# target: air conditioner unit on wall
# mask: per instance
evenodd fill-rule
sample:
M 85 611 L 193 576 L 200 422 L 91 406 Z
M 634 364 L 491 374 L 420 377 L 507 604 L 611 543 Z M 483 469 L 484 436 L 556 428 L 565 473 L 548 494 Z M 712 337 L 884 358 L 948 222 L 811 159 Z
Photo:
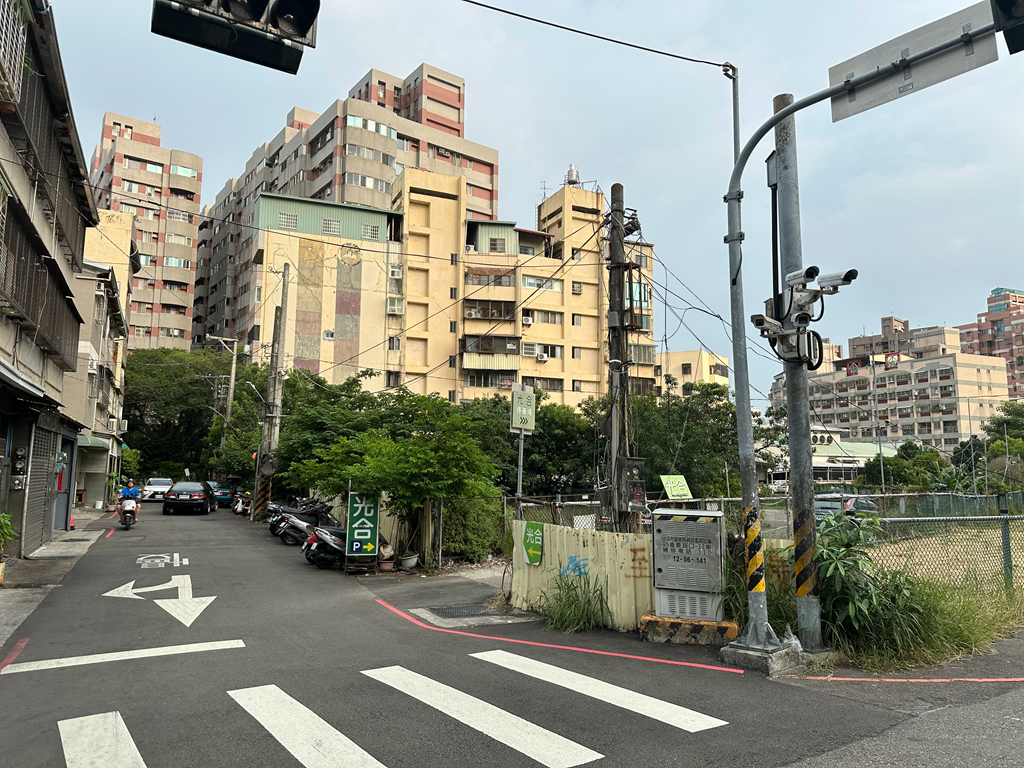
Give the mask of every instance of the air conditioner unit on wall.
M 120 431 L 123 433 L 128 431 L 128 419 L 120 419 Z
M 536 355 L 537 362 L 542 363 L 546 362 L 548 359 L 548 355 L 545 353 L 538 352 Z
M 530 316 L 522 316 L 522 326 L 532 326 L 533 322 L 533 318 Z
M 118 431 L 119 424 L 119 420 L 116 418 L 108 418 L 108 431 L 114 433 Z

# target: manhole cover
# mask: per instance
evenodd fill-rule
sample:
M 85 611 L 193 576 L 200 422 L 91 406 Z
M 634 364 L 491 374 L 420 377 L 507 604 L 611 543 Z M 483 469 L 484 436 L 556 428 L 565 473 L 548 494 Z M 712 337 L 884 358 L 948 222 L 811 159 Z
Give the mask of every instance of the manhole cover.
M 478 616 L 490 611 L 485 605 L 477 605 L 450 606 L 440 607 L 433 607 L 426 609 L 442 618 L 454 619 Z

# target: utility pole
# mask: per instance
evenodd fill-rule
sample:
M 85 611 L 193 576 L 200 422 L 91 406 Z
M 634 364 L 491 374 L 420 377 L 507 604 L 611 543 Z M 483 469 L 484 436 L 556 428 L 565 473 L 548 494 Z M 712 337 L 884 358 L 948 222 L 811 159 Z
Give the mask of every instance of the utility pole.
M 807 367 L 805 362 L 786 360 L 785 365 L 790 455 L 790 482 L 794 513 L 795 552 L 798 625 L 801 643 L 806 650 L 815 651 L 823 648 L 815 559 L 816 543 L 816 520 L 814 512 L 813 450 L 811 440 L 810 410 Z M 775 126 L 775 136 L 778 170 L 778 224 L 780 259 L 782 276 L 803 270 L 795 117 L 791 115 Z M 790 94 L 782 94 L 774 98 L 774 109 L 776 113 L 792 104 L 795 98 Z M 784 330 L 793 330 L 795 313 L 791 307 L 783 321 Z
M 265 414 L 260 450 L 261 464 L 266 462 L 263 457 L 272 456 L 278 445 L 283 387 L 283 382 L 280 373 L 284 357 L 284 343 L 286 335 L 287 319 L 288 285 L 290 273 L 290 264 L 286 262 L 283 267 L 282 280 L 282 298 L 281 305 L 275 308 L 273 335 L 267 393 L 264 410 Z M 264 474 L 262 466 L 257 466 L 257 492 L 251 513 L 252 518 L 263 518 L 270 500 L 272 486 L 272 474 Z
M 628 454 L 622 447 L 628 443 L 627 434 L 625 399 L 628 395 L 628 361 L 627 334 L 625 328 L 624 272 L 626 268 L 625 249 L 624 187 L 617 183 L 612 185 L 609 255 L 609 302 L 608 325 L 609 365 L 609 390 L 611 394 L 611 430 L 609 472 L 609 480 L 611 488 L 611 506 L 613 523 L 617 527 L 628 512 L 629 507 L 622 508 L 623 493 L 620 462 L 620 458 Z
M 277 327 L 277 316 L 275 312 L 275 346 L 273 367 L 274 379 L 273 401 L 272 405 L 274 413 L 273 425 L 270 444 L 270 452 L 276 451 L 280 432 L 283 395 L 283 385 L 284 379 L 283 370 L 285 363 L 285 351 L 288 321 L 288 309 L 290 264 L 286 262 L 283 266 L 282 285 L 282 295 L 280 309 L 280 328 Z
M 881 436 L 881 431 L 883 428 L 887 431 L 887 425 L 883 427 L 879 414 L 877 387 L 877 379 L 874 373 L 874 367 L 872 364 L 872 390 L 874 395 L 875 409 L 875 417 L 876 427 L 875 432 L 881 476 L 881 490 L 884 497 L 886 491 L 884 471 L 884 460 L 882 451 Z
M 232 345 L 229 349 L 226 343 L 230 340 L 220 337 L 209 336 L 206 338 L 216 340 L 230 352 L 232 356 L 226 407 L 220 446 L 223 447 L 226 441 L 227 431 L 231 421 L 233 399 L 234 395 L 237 365 L 237 351 L 238 339 L 231 339 Z

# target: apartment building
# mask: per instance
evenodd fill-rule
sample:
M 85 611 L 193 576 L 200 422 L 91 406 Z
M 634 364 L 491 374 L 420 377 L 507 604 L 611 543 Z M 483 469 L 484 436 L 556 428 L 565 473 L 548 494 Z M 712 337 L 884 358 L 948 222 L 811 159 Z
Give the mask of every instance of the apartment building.
M 956 328 L 936 326 L 915 329 L 911 327 L 908 321 L 890 316 L 881 318 L 881 334 L 867 335 L 867 334 L 849 339 L 850 357 L 873 355 L 897 352 L 910 358 L 923 358 L 941 355 L 960 350 L 959 332 Z
M 256 205 L 257 234 L 253 255 L 266 274 L 260 293 L 241 293 L 254 330 L 252 353 L 255 359 L 268 359 L 274 312 L 280 301 L 283 264 L 292 264 L 283 359 L 285 367 L 306 369 L 338 384 L 364 368 L 381 374 L 367 385 L 372 390 L 405 386 L 416 393 L 439 393 L 454 402 L 506 392 L 519 382 L 547 391 L 553 402 L 575 405 L 607 391 L 607 294 L 603 237 L 604 196 L 600 193 L 566 185 L 540 204 L 536 228 L 519 227 L 515 222 L 468 218 L 468 182 L 465 178 L 408 169 L 396 181 L 393 210 L 262 193 Z M 634 300 L 635 326 L 629 338 L 634 392 L 655 391 L 655 348 L 650 339 L 650 292 L 637 287 Z M 650 281 L 650 259 L 642 266 L 638 255 L 635 273 Z
M 100 143 L 95 149 L 91 166 L 92 181 L 99 208 L 130 213 L 135 217 L 141 270 L 131 278 L 133 298 L 129 311 L 129 350 L 162 347 L 188 349 L 191 344 L 193 305 L 203 160 L 196 154 L 161 146 L 161 128 L 158 124 L 108 112 L 104 114 Z
M 967 354 L 992 355 L 1003 358 L 1006 362 L 1008 395 L 1011 400 L 1024 398 L 1024 290 L 999 287 L 993 290 L 987 298 L 987 310 L 978 314 L 976 322 L 958 327 L 961 351 Z
M 655 371 L 659 387 L 664 391 L 688 384 L 705 383 L 718 384 L 729 387 L 729 366 L 727 357 L 701 349 L 693 351 L 659 352 L 657 356 L 657 367 Z M 672 376 L 677 383 L 669 389 L 665 383 L 667 376 Z
M 88 183 L 88 165 L 82 151 L 59 52 L 54 9 L 33 14 L 25 3 L 0 0 L 0 137 L 6 149 L 0 153 L 0 509 L 9 514 L 17 535 L 4 546 L 4 555 L 28 556 L 51 539 L 54 529 L 68 528 L 73 498 L 78 418 L 64 406 L 69 374 L 77 369 L 82 318 L 74 303 L 75 276 L 83 271 L 86 230 L 97 222 L 97 213 Z
M 214 200 L 201 231 L 193 332 L 197 346 L 208 333 L 257 336 L 255 321 L 246 312 L 249 303 L 239 298 L 262 287 L 262 275 L 254 261 L 255 203 L 263 192 L 391 210 L 394 186 L 405 169 L 420 169 L 466 180 L 466 219 L 496 220 L 498 208 L 498 151 L 464 139 L 465 84 L 462 78 L 424 64 L 405 81 L 375 70 L 343 100 L 338 100 L 322 113 L 292 108 L 279 135 L 255 150 L 239 178 L 228 180 Z
M 911 439 L 944 452 L 950 451 L 971 436 L 977 436 L 988 419 L 997 414 L 999 405 L 1008 399 L 1005 378 L 1006 362 L 1000 357 L 966 355 L 956 351 L 919 358 L 900 356 L 896 369 L 885 359 L 893 354 L 837 360 L 810 374 L 808 380 L 813 424 L 822 426 L 847 442 L 871 442 L 880 438 L 892 445 Z M 785 405 L 785 375 L 775 376 L 770 395 L 773 406 Z

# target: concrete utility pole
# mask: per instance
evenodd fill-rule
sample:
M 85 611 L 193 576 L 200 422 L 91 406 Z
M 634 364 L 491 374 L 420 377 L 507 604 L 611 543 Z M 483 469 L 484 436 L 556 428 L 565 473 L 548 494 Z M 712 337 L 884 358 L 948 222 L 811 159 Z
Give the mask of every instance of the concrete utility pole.
M 231 421 L 232 413 L 232 407 L 235 387 L 237 364 L 237 351 L 238 339 L 227 339 L 220 337 L 209 336 L 208 339 L 212 339 L 218 341 L 226 350 L 230 351 L 232 356 L 226 407 L 220 446 L 223 447 L 226 441 L 227 431 Z M 230 349 L 227 345 L 228 340 L 232 342 Z
M 275 316 L 275 344 L 273 368 L 274 377 L 273 406 L 274 415 L 270 446 L 270 452 L 276 451 L 280 432 L 283 395 L 283 385 L 284 379 L 283 370 L 285 363 L 285 351 L 288 321 L 288 308 L 290 264 L 286 262 L 283 266 L 282 285 L 282 295 L 280 309 L 280 328 L 278 333 L 276 312 Z
M 281 305 L 275 308 L 273 336 L 267 394 L 264 410 L 265 416 L 259 455 L 262 463 L 265 457 L 272 456 L 278 445 L 282 405 L 283 379 L 280 374 L 284 361 L 284 344 L 286 336 L 288 301 L 288 288 L 290 273 L 290 264 L 286 262 L 283 267 L 282 280 L 282 296 Z M 265 515 L 270 499 L 272 487 L 272 474 L 264 474 L 260 465 L 256 467 L 257 475 L 257 494 L 251 509 L 251 519 L 261 518 Z
M 626 268 L 625 251 L 624 187 L 616 182 L 611 188 L 611 210 L 609 256 L 609 302 L 608 325 L 609 363 L 609 390 L 611 394 L 611 430 L 609 470 L 612 517 L 616 527 L 628 511 L 628 505 L 622 510 L 622 484 L 619 458 L 628 454 L 622 447 L 628 443 L 625 419 L 625 399 L 628 395 L 628 356 L 624 298 L 625 283 L 624 274 Z
M 812 448 L 807 364 L 801 361 L 785 361 L 790 459 L 790 488 L 793 505 L 794 521 L 798 626 L 801 643 L 805 650 L 814 651 L 823 648 L 815 561 L 816 541 L 816 522 L 814 510 L 813 452 Z M 803 269 L 795 116 L 790 115 L 775 126 L 775 135 L 778 175 L 778 225 L 781 274 L 788 275 Z M 773 106 L 776 113 L 791 105 L 795 98 L 790 94 L 775 96 Z M 796 329 L 791 308 L 782 322 L 786 330 Z

